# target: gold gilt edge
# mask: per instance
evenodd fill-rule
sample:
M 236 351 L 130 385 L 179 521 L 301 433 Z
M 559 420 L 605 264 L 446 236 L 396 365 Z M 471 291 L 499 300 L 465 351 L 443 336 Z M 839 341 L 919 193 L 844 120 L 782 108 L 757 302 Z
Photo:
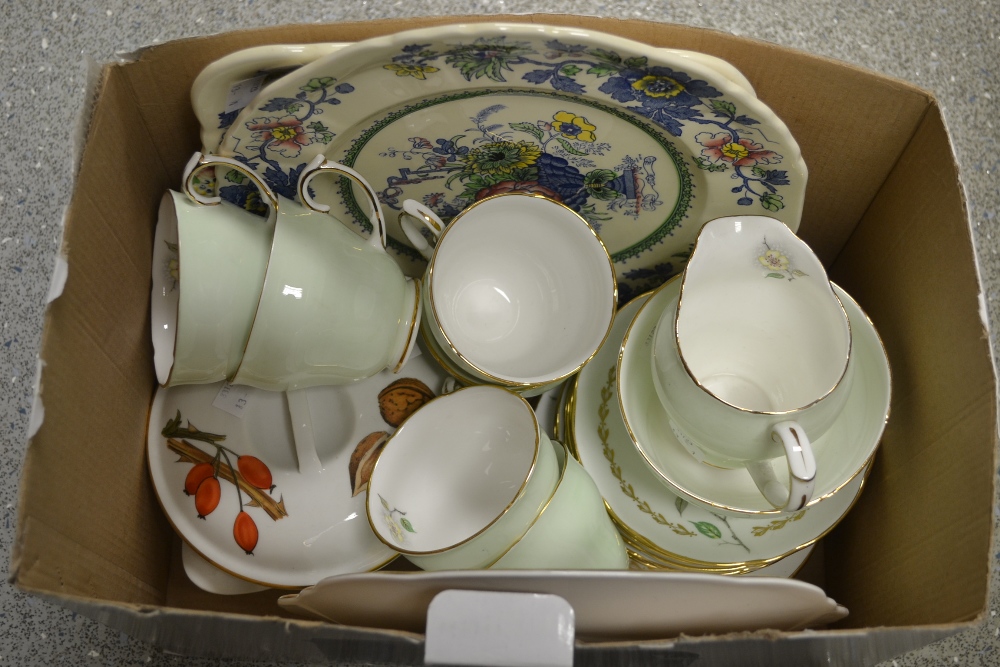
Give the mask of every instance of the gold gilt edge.
M 654 511 L 648 502 L 639 497 L 630 483 L 623 477 L 620 466 L 614 461 L 614 450 L 608 442 L 609 432 L 606 422 L 610 410 L 609 406 L 610 400 L 614 395 L 615 367 L 611 367 L 607 379 L 601 390 L 601 403 L 598 409 L 598 435 L 602 443 L 603 453 L 608 462 L 612 475 L 619 481 L 620 491 L 634 502 L 638 510 L 647 514 L 656 523 L 670 528 L 677 535 L 686 537 L 701 534 L 712 539 L 721 539 L 721 532 L 713 525 L 706 522 L 693 522 L 700 533 L 695 533 L 685 526 L 671 522 L 660 513 Z M 605 508 L 625 538 L 637 547 L 649 552 L 652 557 L 661 555 L 681 567 L 691 567 L 718 570 L 747 571 L 771 564 L 815 542 L 811 541 L 787 552 L 771 558 L 729 563 L 715 563 L 694 559 L 667 551 L 630 527 L 614 512 L 609 503 L 605 499 Z M 571 386 L 564 407 L 564 415 L 566 420 L 565 437 L 568 447 L 576 459 L 581 459 L 574 436 L 576 411 L 576 401 L 579 382 L 577 377 Z M 807 510 L 803 510 L 789 516 L 771 520 L 767 525 L 751 527 L 753 537 L 760 537 L 771 531 L 780 530 L 790 523 L 802 519 Z M 737 544 L 749 552 L 749 548 L 734 534 L 725 517 L 719 517 L 726 525 Z M 678 503 L 688 504 L 683 499 L 677 498 Z M 709 536 L 703 529 L 714 533 Z M 708 524 L 701 527 L 697 523 Z

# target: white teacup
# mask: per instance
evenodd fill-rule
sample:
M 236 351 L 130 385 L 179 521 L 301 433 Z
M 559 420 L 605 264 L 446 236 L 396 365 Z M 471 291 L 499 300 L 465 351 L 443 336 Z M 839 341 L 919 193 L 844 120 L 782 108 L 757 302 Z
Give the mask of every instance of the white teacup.
M 150 316 L 156 376 L 161 385 L 212 383 L 232 377 L 240 363 L 249 335 L 263 282 L 274 229 L 275 211 L 273 205 L 267 220 L 226 202 L 209 207 L 196 204 L 180 193 L 167 191 L 162 198 L 154 238 Z
M 515 192 L 484 198 L 462 211 L 446 226 L 428 207 L 407 199 L 399 222 L 410 241 L 430 259 L 426 274 L 424 304 L 431 332 L 440 347 L 460 369 L 483 381 L 513 388 L 536 388 L 562 380 L 577 371 L 593 356 L 604 341 L 613 322 L 617 296 L 615 272 L 605 246 L 588 223 L 569 207 L 539 195 Z M 418 227 L 420 224 L 436 242 L 433 251 Z
M 677 439 L 698 459 L 723 468 L 746 467 L 763 495 L 775 507 L 792 512 L 805 506 L 812 497 L 816 468 L 811 442 L 827 431 L 841 413 L 852 383 L 851 332 L 848 318 L 816 255 L 781 222 L 764 216 L 736 216 L 713 220 L 702 228 L 684 274 L 679 297 L 665 309 L 657 326 L 652 355 L 654 385 Z M 787 461 L 789 487 L 780 481 L 769 460 L 782 457 Z
M 265 275 L 251 330 L 241 362 L 230 381 L 270 390 L 295 390 L 312 386 L 344 384 L 368 378 L 384 369 L 402 367 L 415 341 L 420 314 L 419 282 L 406 278 L 385 249 L 385 227 L 375 192 L 357 172 L 319 156 L 304 169 L 299 181 L 299 196 L 306 205 L 277 197 L 277 218 Z M 350 178 L 370 199 L 373 232 L 367 241 L 324 212 L 329 208 L 315 203 L 308 194 L 310 180 L 326 172 Z M 270 192 L 264 182 L 252 171 L 233 159 L 196 154 L 185 173 L 189 195 L 200 204 L 217 204 L 218 200 L 197 193 L 190 183 L 202 168 L 223 165 L 242 170 L 262 192 Z
M 387 441 L 373 469 L 368 485 L 367 514 L 377 538 L 424 570 L 484 568 L 498 559 L 526 532 L 554 493 L 560 471 L 554 448 L 540 427 L 532 409 L 522 397 L 495 386 L 468 387 L 433 399 L 408 418 Z
M 622 538 L 609 516 L 602 497 L 594 481 L 583 467 L 567 450 L 562 443 L 553 442 L 560 466 L 561 474 L 553 495 L 529 530 L 500 558 L 492 565 L 491 569 L 578 569 L 621 570 L 629 568 L 629 559 Z

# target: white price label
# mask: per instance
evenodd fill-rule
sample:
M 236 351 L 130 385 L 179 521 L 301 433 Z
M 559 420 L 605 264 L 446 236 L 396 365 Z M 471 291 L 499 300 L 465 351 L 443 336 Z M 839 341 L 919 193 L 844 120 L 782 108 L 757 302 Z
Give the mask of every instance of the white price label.
M 247 407 L 250 388 L 246 386 L 238 385 L 234 385 L 227 382 L 223 386 L 218 393 L 212 404 L 215 407 L 241 419 Z

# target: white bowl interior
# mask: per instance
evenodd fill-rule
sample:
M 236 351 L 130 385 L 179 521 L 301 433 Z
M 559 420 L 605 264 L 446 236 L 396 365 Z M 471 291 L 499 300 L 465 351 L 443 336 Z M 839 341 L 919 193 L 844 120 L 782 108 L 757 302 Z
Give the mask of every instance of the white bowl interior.
M 570 209 L 541 197 L 505 196 L 486 201 L 467 211 L 440 241 L 433 269 L 431 289 L 434 306 L 441 327 L 459 354 L 482 371 L 506 379 L 525 382 L 545 381 L 573 371 L 594 353 L 605 337 L 614 313 L 614 274 L 608 255 L 589 225 Z
M 172 193 L 168 191 L 161 200 L 154 237 L 151 274 L 152 283 L 150 304 L 151 332 L 154 355 L 154 365 L 157 379 L 160 384 L 166 384 L 173 366 L 180 291 L 178 229 Z
M 529 405 L 518 396 L 496 387 L 472 387 L 438 398 L 425 405 L 400 427 L 386 445 L 378 460 L 369 485 L 368 509 L 375 529 L 390 544 L 398 545 L 408 553 L 434 552 L 456 545 L 476 535 L 502 515 L 519 494 L 536 460 L 539 444 L 537 424 Z

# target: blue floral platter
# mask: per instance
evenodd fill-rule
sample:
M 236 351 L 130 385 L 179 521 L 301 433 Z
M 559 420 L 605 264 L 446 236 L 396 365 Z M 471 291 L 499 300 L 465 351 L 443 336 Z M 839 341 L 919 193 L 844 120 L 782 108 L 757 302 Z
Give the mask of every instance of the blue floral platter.
M 238 115 L 221 119 L 227 126 L 218 152 L 248 164 L 280 194 L 292 198 L 303 167 L 318 153 L 356 169 L 374 186 L 388 215 L 390 246 L 408 275 L 420 275 L 425 261 L 408 244 L 394 214 L 408 197 L 423 202 L 447 222 L 476 199 L 512 190 L 539 193 L 564 203 L 585 218 L 601 236 L 615 262 L 622 302 L 659 284 L 683 268 L 700 226 L 713 218 L 744 213 L 771 215 L 796 230 L 801 216 L 807 173 L 798 145 L 783 122 L 755 96 L 745 79 L 730 65 L 709 57 L 662 49 L 602 33 L 550 26 L 482 23 L 403 32 L 349 45 L 302 67 L 267 85 Z M 361 203 L 348 181 L 317 179 L 312 183 L 316 200 L 331 206 L 331 214 L 364 230 L 371 229 Z M 218 175 L 220 196 L 252 210 L 262 207 L 255 190 L 236 171 Z

